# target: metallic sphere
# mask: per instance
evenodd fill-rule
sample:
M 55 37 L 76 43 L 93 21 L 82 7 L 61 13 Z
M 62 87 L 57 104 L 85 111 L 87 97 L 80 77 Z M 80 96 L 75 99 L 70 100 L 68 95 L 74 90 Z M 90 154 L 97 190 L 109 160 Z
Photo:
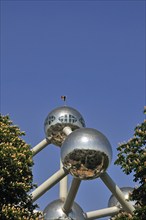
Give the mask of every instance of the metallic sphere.
M 134 189 L 131 187 L 124 187 L 120 188 L 123 193 L 123 194 L 125 198 L 125 200 L 129 200 L 130 194 Z M 114 195 L 112 195 L 109 200 L 108 205 L 108 207 L 116 206 L 121 208 L 121 205 Z M 135 205 L 135 201 L 128 201 L 132 204 L 130 205 Z
M 64 203 L 63 201 L 59 199 L 60 200 L 56 200 L 51 203 L 45 208 L 44 213 L 44 220 L 73 220 L 77 219 L 80 220 L 84 220 L 86 219 L 82 209 L 81 208 L 78 204 L 74 202 L 70 213 L 67 215 L 63 212 L 62 208 Z
M 93 179 L 99 177 L 101 173 L 105 172 L 109 165 L 111 161 L 112 157 L 112 149 L 110 144 L 106 137 L 100 132 L 94 129 L 90 128 L 80 128 L 71 133 L 65 140 L 62 145 L 61 150 L 61 159 L 64 166 L 70 173 L 72 175 L 77 178 L 85 180 L 88 179 Z
M 47 137 L 51 137 L 51 142 L 56 145 L 59 146 L 61 146 L 66 137 L 65 133 L 63 132 L 63 128 L 67 126 L 71 128 L 72 130 L 76 130 L 74 129 L 85 127 L 85 123 L 83 118 L 81 114 L 75 109 L 67 106 L 61 106 L 63 107 L 59 107 L 51 111 L 48 115 L 45 121 L 44 126 L 45 133 Z

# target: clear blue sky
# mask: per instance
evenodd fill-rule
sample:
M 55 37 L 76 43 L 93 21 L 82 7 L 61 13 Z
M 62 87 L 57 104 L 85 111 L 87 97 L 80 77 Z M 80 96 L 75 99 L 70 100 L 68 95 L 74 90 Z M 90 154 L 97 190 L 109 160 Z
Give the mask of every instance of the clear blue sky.
M 143 110 L 145 102 L 145 1 L 141 0 L 105 1 L 48 1 L 35 0 L 33 1 L 15 1 L 1 0 L 1 110 L 2 114 L 9 114 L 14 123 L 18 125 L 22 130 L 26 132 L 25 140 L 33 147 L 45 137 L 43 125 L 47 114 L 53 109 L 63 105 L 60 95 L 67 95 L 67 105 L 75 108 L 83 115 L 87 127 L 95 128 L 103 133 L 109 140 L 113 149 L 113 160 L 108 172 L 116 183 L 121 187 L 126 186 L 135 186 L 136 184 L 132 182 L 132 177 L 124 175 L 119 167 L 113 165 L 117 154 L 116 148 L 120 142 L 126 141 L 133 136 L 134 127 L 144 119 Z M 110 192 L 99 179 L 91 181 L 83 181 L 80 187 L 75 201 L 82 207 L 84 211 L 89 211 L 107 207 L 108 200 L 111 194 Z M 58 147 L 50 145 L 34 158 L 34 166 L 33 170 L 34 178 L 34 182 L 39 185 L 59 169 L 59 163 L 60 151 Z M 42 211 L 48 203 L 58 198 L 58 184 L 36 201 Z M 68 179 L 71 181 L 72 177 Z

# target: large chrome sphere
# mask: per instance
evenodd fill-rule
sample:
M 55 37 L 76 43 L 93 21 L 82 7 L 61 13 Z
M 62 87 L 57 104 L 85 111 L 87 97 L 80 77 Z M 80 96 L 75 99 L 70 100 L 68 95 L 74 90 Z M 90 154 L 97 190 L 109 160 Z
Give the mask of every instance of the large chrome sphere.
M 81 114 L 76 110 L 73 108 L 67 106 L 63 106 L 55 109 L 49 113 L 45 121 L 44 126 L 45 133 L 47 137 L 51 137 L 52 139 L 51 138 L 52 143 L 58 146 L 61 146 L 66 137 L 65 133 L 63 132 L 63 128 L 67 126 L 69 126 L 72 130 L 76 130 L 74 129 L 85 127 L 85 123 L 83 118 Z
M 108 167 L 111 161 L 112 157 L 112 149 L 110 144 L 107 138 L 100 132 L 94 129 L 90 128 L 80 128 L 71 133 L 65 140 L 61 148 L 61 159 L 64 166 L 70 173 L 71 174 L 75 177 L 86 180 L 87 179 L 93 179 L 99 177 L 101 173 L 103 173 Z
M 123 193 L 123 194 L 125 198 L 125 200 L 127 200 L 128 201 L 130 196 L 130 195 L 134 189 L 131 187 L 124 187 L 120 188 Z M 108 205 L 108 207 L 116 206 L 121 208 L 121 205 L 114 195 L 112 195 L 109 200 Z M 132 205 L 135 205 L 135 201 L 129 201 Z
M 44 211 L 44 220 L 76 220 L 74 219 L 79 220 L 85 220 L 85 217 L 83 211 L 80 206 L 76 203 L 74 201 L 71 212 L 67 215 L 63 212 L 62 208 L 64 203 L 62 200 L 56 200 L 54 201 L 47 206 Z

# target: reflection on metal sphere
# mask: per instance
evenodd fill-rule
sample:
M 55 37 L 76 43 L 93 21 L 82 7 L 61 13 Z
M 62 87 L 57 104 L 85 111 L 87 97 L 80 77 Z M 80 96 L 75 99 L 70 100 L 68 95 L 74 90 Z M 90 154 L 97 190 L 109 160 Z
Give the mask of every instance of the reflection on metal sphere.
M 112 151 L 111 146 L 109 142 L 105 136 L 100 132 L 94 129 L 90 128 L 81 128 L 71 133 L 65 140 L 61 148 L 61 159 L 64 166 L 70 173 L 71 174 L 75 177 L 86 180 L 87 179 L 93 179 L 99 177 L 101 173 L 103 173 L 108 167 L 111 161 L 112 157 Z
M 120 188 L 123 193 L 124 196 L 126 200 L 129 200 L 130 194 L 132 193 L 133 189 L 132 187 L 124 187 Z M 112 195 L 109 200 L 108 205 L 108 207 L 116 206 L 121 208 L 121 206 L 119 202 L 114 195 Z M 135 201 L 129 201 L 131 204 L 132 205 L 134 206 L 135 205 Z
M 63 212 L 62 208 L 64 203 L 62 200 L 56 200 L 54 201 L 47 206 L 44 211 L 44 220 L 73 220 L 77 219 L 80 220 L 84 220 L 86 219 L 82 209 L 81 208 L 78 204 L 74 202 L 72 208 L 71 212 L 67 215 Z
M 47 137 L 51 137 L 52 138 L 51 141 L 52 143 L 58 146 L 61 146 L 66 137 L 65 133 L 63 132 L 63 128 L 67 126 L 69 126 L 72 130 L 76 130 L 74 129 L 85 127 L 85 123 L 83 118 L 81 114 L 76 110 L 73 108 L 66 106 L 61 106 L 63 107 L 59 107 L 51 111 L 48 115 L 45 121 L 44 126 L 45 133 Z
M 44 220 L 43 213 L 42 211 L 38 210 L 34 210 L 33 213 L 39 213 L 41 215 L 38 216 L 38 220 Z

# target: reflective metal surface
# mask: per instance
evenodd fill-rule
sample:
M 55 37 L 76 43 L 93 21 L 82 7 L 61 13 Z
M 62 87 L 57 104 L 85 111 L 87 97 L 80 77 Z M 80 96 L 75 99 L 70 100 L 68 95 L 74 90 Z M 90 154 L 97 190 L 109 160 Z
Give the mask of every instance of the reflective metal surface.
M 47 137 L 52 137 L 51 142 L 56 145 L 59 146 L 61 146 L 66 137 L 66 136 L 63 131 L 63 128 L 67 126 L 74 130 L 78 128 L 85 127 L 85 123 L 83 118 L 81 114 L 76 110 L 73 108 L 67 106 L 63 106 L 55 109 L 49 113 L 45 121 L 44 126 L 45 133 Z
M 114 195 L 112 195 L 109 200 L 108 205 L 108 207 L 117 206 L 117 207 L 121 207 L 120 203 L 119 202 Z M 131 187 L 123 187 L 121 188 L 120 188 L 123 193 L 124 196 L 127 201 L 129 200 L 129 196 L 131 192 L 132 194 L 133 188 Z M 135 205 L 135 201 L 128 201 L 134 206 Z
M 62 211 L 62 209 L 64 202 L 61 200 L 56 200 L 54 201 L 47 206 L 44 211 L 44 220 L 85 220 L 85 217 L 83 211 L 80 206 L 76 203 L 74 201 L 71 212 L 67 215 Z
M 40 213 L 40 216 L 38 216 L 38 220 L 44 220 L 43 213 L 43 212 L 39 210 L 35 210 L 32 212 L 36 213 Z
M 93 179 L 100 176 L 100 174 L 104 172 L 108 167 L 111 161 L 112 157 L 112 149 L 110 144 L 107 138 L 100 132 L 94 129 L 90 128 L 80 128 L 71 133 L 65 140 L 62 145 L 61 150 L 61 159 L 64 166 L 70 173 L 71 174 L 75 177 L 86 180 L 87 179 Z

